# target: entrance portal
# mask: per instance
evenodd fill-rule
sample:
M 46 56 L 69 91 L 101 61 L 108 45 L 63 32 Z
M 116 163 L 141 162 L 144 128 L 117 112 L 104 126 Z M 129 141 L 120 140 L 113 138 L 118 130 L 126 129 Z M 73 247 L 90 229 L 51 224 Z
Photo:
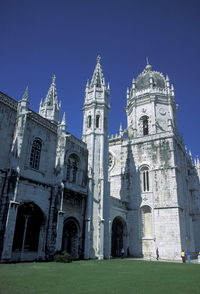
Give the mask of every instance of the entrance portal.
M 63 237 L 62 246 L 62 250 L 68 252 L 73 258 L 74 259 L 78 259 L 79 257 L 79 228 L 77 222 L 73 219 L 67 219 L 64 225 L 63 230 Z
M 113 220 L 112 227 L 112 242 L 111 253 L 112 257 L 119 257 L 121 254 L 121 249 L 125 247 L 124 244 L 124 232 L 125 224 L 123 220 L 119 217 L 117 217 Z

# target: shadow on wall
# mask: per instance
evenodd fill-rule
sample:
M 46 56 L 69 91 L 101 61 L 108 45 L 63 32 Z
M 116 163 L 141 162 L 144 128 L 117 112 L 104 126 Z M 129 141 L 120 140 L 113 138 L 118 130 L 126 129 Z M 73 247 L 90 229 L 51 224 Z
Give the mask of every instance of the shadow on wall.
M 177 182 L 178 180 L 177 188 L 177 192 L 179 196 L 179 204 L 180 210 L 179 217 L 181 240 L 181 250 L 193 252 L 194 256 L 200 251 L 200 236 L 199 232 L 200 222 L 200 197 L 199 193 L 200 189 L 200 182 L 198 172 L 199 168 L 198 164 L 193 164 L 191 157 L 184 156 L 184 161 L 186 167 L 185 169 L 185 174 L 181 173 L 177 173 Z M 177 162 L 177 166 L 181 165 L 182 162 Z M 183 161 L 183 159 L 179 159 Z
M 141 231 L 142 223 L 141 225 L 140 207 L 142 200 L 141 195 L 141 191 L 140 174 L 136 167 L 132 150 L 132 146 L 128 138 L 127 145 L 123 148 L 127 148 L 126 152 L 127 156 L 124 168 L 121 175 L 121 182 L 120 199 L 126 202 L 127 214 L 127 246 L 126 253 L 131 256 L 140 257 L 143 255 L 142 248 Z

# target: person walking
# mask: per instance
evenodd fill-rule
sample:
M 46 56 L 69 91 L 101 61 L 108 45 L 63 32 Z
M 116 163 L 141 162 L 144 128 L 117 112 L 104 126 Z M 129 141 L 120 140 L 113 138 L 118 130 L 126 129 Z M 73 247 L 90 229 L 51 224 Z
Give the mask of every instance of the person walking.
M 121 250 L 121 258 L 124 258 L 124 254 L 125 252 L 123 247 Z
M 160 259 L 159 258 L 159 251 L 157 247 L 156 252 L 156 260 Z
M 189 250 L 187 250 L 186 253 L 187 258 L 187 262 L 190 263 L 191 261 L 191 257 L 190 256 L 191 254 Z
M 181 254 L 182 262 L 185 263 L 185 251 L 183 250 L 182 249 Z

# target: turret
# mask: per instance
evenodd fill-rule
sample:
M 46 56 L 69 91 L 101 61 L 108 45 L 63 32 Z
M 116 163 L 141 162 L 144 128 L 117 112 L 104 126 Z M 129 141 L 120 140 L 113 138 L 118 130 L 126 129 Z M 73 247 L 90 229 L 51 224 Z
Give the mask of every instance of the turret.
M 88 187 L 89 185 L 87 208 L 86 239 L 85 244 L 85 258 L 93 258 L 97 257 L 101 259 L 105 257 L 109 258 L 109 215 L 108 180 L 108 119 L 110 106 L 109 105 L 109 96 L 110 88 L 106 86 L 100 62 L 101 59 L 99 55 L 97 58 L 97 62 L 90 84 L 87 81 L 85 92 L 85 100 L 83 108 L 83 132 L 82 136 L 83 140 L 87 145 L 88 151 L 88 174 L 89 178 Z M 93 240 L 93 246 L 90 241 L 90 240 Z

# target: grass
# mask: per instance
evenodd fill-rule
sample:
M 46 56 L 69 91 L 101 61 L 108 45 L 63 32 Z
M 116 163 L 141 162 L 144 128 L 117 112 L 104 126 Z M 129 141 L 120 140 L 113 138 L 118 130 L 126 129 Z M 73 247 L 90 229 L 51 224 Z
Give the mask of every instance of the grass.
M 91 294 L 152 294 L 186 294 L 200 294 L 200 265 L 196 264 L 167 263 L 159 262 L 138 261 L 122 259 L 116 259 L 114 260 L 107 260 L 99 261 L 95 260 L 89 261 L 77 261 L 70 264 L 54 263 L 30 263 L 8 264 L 0 264 L 0 294 Z

